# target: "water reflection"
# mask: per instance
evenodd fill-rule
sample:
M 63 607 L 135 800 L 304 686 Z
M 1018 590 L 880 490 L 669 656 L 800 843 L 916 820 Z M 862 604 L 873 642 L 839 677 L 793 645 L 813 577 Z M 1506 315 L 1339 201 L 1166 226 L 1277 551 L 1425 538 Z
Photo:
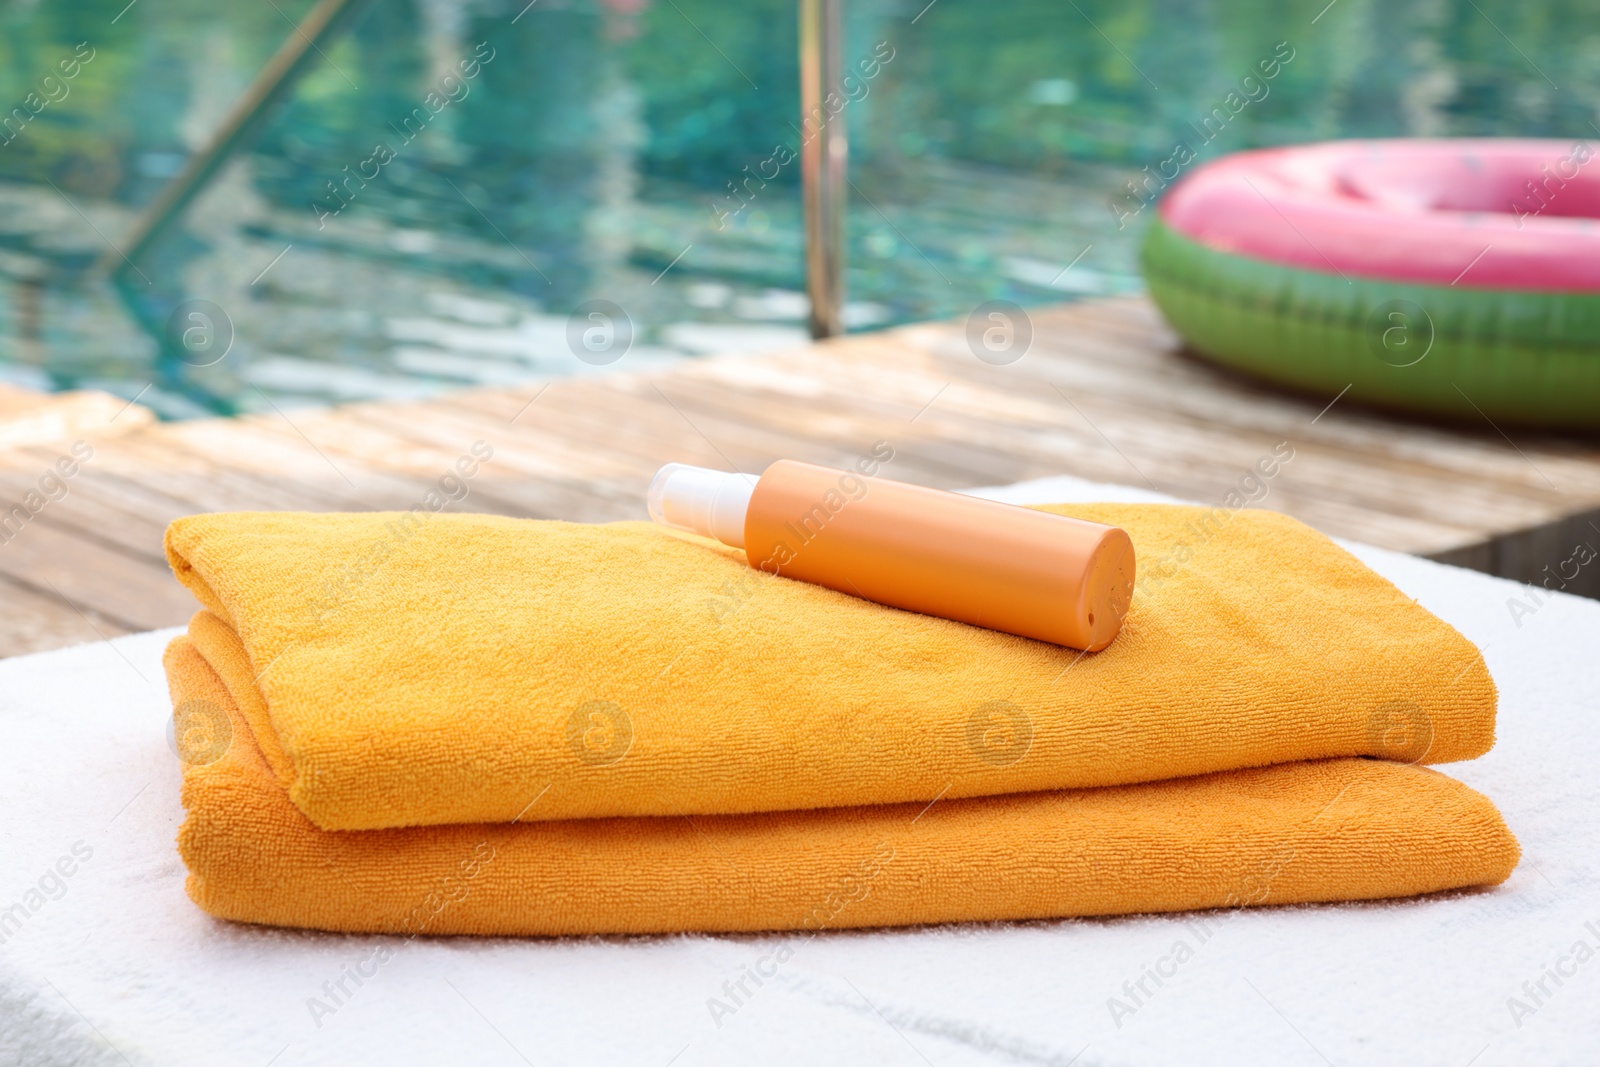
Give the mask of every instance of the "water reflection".
M 543 375 L 608 373 L 711 352 L 781 346 L 802 340 L 805 315 L 795 168 L 771 162 L 799 145 L 793 0 L 371 0 L 358 23 L 326 50 L 255 145 L 224 169 L 166 237 L 112 288 L 90 268 L 209 135 L 310 5 L 135 4 L 120 0 L 8 0 L 0 15 L 0 265 L 0 376 L 41 388 L 96 386 L 146 400 L 170 417 L 349 399 L 414 397 L 465 384 L 505 384 Z M 851 90 L 852 182 L 848 324 L 855 328 L 963 314 L 987 298 L 1031 303 L 1133 289 L 1137 230 L 1110 207 L 1129 179 L 1165 158 L 1262 57 L 1287 41 L 1296 58 L 1199 155 L 1279 142 L 1348 135 L 1453 134 L 1593 135 L 1600 12 L 1557 3 L 1344 0 L 1319 14 L 1256 1 L 1118 0 L 908 3 L 856 0 L 850 4 L 851 64 L 877 55 L 876 69 Z M 568 313 L 594 299 L 624 308 L 634 330 L 626 356 L 611 364 L 578 359 L 568 342 Z

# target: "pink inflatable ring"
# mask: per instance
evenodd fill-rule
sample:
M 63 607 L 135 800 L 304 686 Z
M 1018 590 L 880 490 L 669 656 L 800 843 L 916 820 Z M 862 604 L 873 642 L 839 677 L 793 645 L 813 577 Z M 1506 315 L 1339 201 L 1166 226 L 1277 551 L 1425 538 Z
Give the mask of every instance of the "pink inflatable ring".
M 1349 386 L 1350 398 L 1432 414 L 1573 429 L 1600 429 L 1600 159 L 1600 149 L 1583 142 L 1481 139 L 1338 142 L 1240 153 L 1203 165 L 1167 192 L 1143 247 L 1143 264 L 1152 298 L 1192 348 L 1215 362 L 1330 397 Z

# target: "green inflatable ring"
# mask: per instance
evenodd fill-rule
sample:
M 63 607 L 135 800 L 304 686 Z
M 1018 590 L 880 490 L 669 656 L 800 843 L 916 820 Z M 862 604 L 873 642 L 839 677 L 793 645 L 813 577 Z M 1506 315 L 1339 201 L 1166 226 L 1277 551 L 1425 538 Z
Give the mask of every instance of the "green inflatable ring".
M 1364 277 L 1328 261 L 1320 271 L 1304 264 L 1315 248 L 1295 264 L 1224 250 L 1181 231 L 1165 211 L 1151 224 L 1142 248 L 1142 267 L 1152 300 L 1195 353 L 1220 364 L 1330 400 L 1338 394 L 1379 406 L 1442 417 L 1570 430 L 1600 430 L 1600 292 L 1544 291 L 1523 287 L 1473 286 Z

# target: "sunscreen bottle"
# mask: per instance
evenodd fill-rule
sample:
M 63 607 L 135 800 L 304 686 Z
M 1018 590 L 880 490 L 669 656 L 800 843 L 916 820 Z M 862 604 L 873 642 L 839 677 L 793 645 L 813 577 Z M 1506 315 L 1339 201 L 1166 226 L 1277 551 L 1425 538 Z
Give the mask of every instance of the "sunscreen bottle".
M 743 548 L 751 565 L 770 573 L 814 583 L 879 603 L 1088 651 L 1102 650 L 1117 636 L 1130 604 L 1135 577 L 1135 556 L 1130 537 L 1119 528 L 1016 506 L 791 460 L 779 460 L 759 477 L 668 463 L 654 477 L 646 498 L 651 519 Z

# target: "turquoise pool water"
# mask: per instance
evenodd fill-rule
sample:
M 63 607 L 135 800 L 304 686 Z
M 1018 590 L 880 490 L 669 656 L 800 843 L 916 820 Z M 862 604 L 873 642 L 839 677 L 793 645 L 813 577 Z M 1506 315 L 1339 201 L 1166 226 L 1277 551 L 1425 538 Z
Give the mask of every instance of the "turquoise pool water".
M 794 0 L 371 0 L 355 27 L 327 48 L 255 145 L 235 158 L 123 287 L 111 286 L 94 266 L 210 132 L 311 4 L 304 0 L 218 5 L 187 0 L 5 0 L 0 14 L 0 378 L 40 388 L 98 387 L 145 401 L 169 418 L 354 399 L 420 397 L 448 387 L 628 370 L 716 351 L 755 351 L 803 340 Z M 838 87 L 852 138 L 847 322 L 855 329 L 965 315 L 986 299 L 1031 304 L 1139 289 L 1134 252 L 1149 209 L 1126 185 L 1188 144 L 1200 159 L 1245 147 L 1343 136 L 1468 135 L 1600 136 L 1600 7 L 1505 0 L 1316 0 L 1312 4 L 1186 0 L 847 1 L 852 81 Z M 621 358 L 595 357 L 592 306 L 620 308 L 629 345 Z

